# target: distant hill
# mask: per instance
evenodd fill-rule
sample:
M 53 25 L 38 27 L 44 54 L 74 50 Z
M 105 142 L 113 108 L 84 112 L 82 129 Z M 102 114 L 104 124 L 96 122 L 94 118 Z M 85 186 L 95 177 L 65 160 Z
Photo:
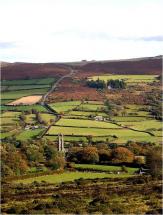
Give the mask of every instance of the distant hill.
M 80 67 L 80 70 L 84 72 L 91 72 L 104 73 L 123 74 L 149 74 L 160 75 L 162 72 L 162 56 L 155 56 L 157 57 L 139 58 L 123 60 L 102 61 L 99 61 L 87 63 L 87 64 Z
M 24 79 L 35 78 L 59 77 L 69 72 L 67 68 L 63 65 L 52 63 L 21 63 L 17 62 L 19 63 L 14 63 L 6 64 L 6 66 L 3 66 L 1 70 L 1 74 L 2 80 Z
M 80 62 L 60 63 L 22 63 L 18 62 L 14 63 L 5 62 L 1 62 L 1 78 L 6 80 L 19 79 L 37 78 L 52 77 L 58 77 L 68 73 L 69 72 L 68 67 L 72 67 L 76 69 L 81 73 L 101 73 L 124 74 L 149 74 L 160 75 L 162 72 L 162 56 L 155 56 L 157 57 L 138 58 L 134 59 L 120 60 L 92 61 L 88 61 L 84 60 Z

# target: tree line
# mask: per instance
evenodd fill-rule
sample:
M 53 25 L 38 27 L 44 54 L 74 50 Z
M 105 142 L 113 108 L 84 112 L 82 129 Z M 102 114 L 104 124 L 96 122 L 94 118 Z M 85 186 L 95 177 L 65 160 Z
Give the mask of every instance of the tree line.
M 124 80 L 114 79 L 116 80 L 111 79 L 106 82 L 104 80 L 100 80 L 99 78 L 96 80 L 89 80 L 86 82 L 87 86 L 92 87 L 90 88 L 102 89 L 106 89 L 108 87 L 115 89 L 124 89 L 126 88 L 126 84 Z

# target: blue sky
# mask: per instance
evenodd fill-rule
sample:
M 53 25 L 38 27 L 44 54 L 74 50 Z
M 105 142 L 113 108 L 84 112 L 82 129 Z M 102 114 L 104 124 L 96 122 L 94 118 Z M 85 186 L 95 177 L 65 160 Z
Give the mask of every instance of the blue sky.
M 163 30 L 162 26 L 163 14 L 163 0 L 0 0 L 0 60 L 4 61 L 49 62 L 78 61 L 83 59 L 92 60 L 98 60 L 121 59 L 138 57 L 153 56 L 162 54 L 163 46 Z

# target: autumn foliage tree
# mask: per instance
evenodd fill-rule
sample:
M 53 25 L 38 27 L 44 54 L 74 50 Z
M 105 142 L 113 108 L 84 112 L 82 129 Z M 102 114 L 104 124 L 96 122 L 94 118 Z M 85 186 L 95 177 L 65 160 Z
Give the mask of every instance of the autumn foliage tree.
M 160 147 L 156 147 L 152 149 L 148 152 L 148 153 L 146 157 L 146 164 L 149 169 L 152 176 L 155 177 L 161 176 L 162 172 L 162 148 Z
M 132 163 L 134 159 L 134 154 L 128 149 L 124 147 L 117 147 L 116 149 L 112 150 L 112 162 L 117 163 Z
M 111 151 L 104 149 L 100 149 L 99 151 L 98 149 L 99 161 L 101 163 L 107 162 L 111 160 Z
M 89 147 L 84 147 L 82 151 L 80 152 L 80 156 L 81 162 L 86 163 L 95 163 L 99 162 L 99 158 L 98 151 L 96 147 L 88 146 Z

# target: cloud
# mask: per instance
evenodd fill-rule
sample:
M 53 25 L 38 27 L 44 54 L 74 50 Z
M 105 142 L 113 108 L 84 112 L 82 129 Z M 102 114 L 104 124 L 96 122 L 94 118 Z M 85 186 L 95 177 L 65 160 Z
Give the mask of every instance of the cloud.
M 151 42 L 162 42 L 163 40 L 163 35 L 157 35 L 155 36 L 141 37 L 114 37 L 119 40 L 120 40 L 124 41 L 122 40 L 127 41 L 133 41 L 140 42 L 138 41 Z
M 0 41 L 0 49 L 6 49 L 15 48 L 17 46 L 15 42 L 4 42 Z
M 139 40 L 147 41 L 151 42 L 149 41 L 159 41 L 157 42 L 163 41 L 163 35 L 159 35 L 157 36 L 143 37 L 139 38 Z

